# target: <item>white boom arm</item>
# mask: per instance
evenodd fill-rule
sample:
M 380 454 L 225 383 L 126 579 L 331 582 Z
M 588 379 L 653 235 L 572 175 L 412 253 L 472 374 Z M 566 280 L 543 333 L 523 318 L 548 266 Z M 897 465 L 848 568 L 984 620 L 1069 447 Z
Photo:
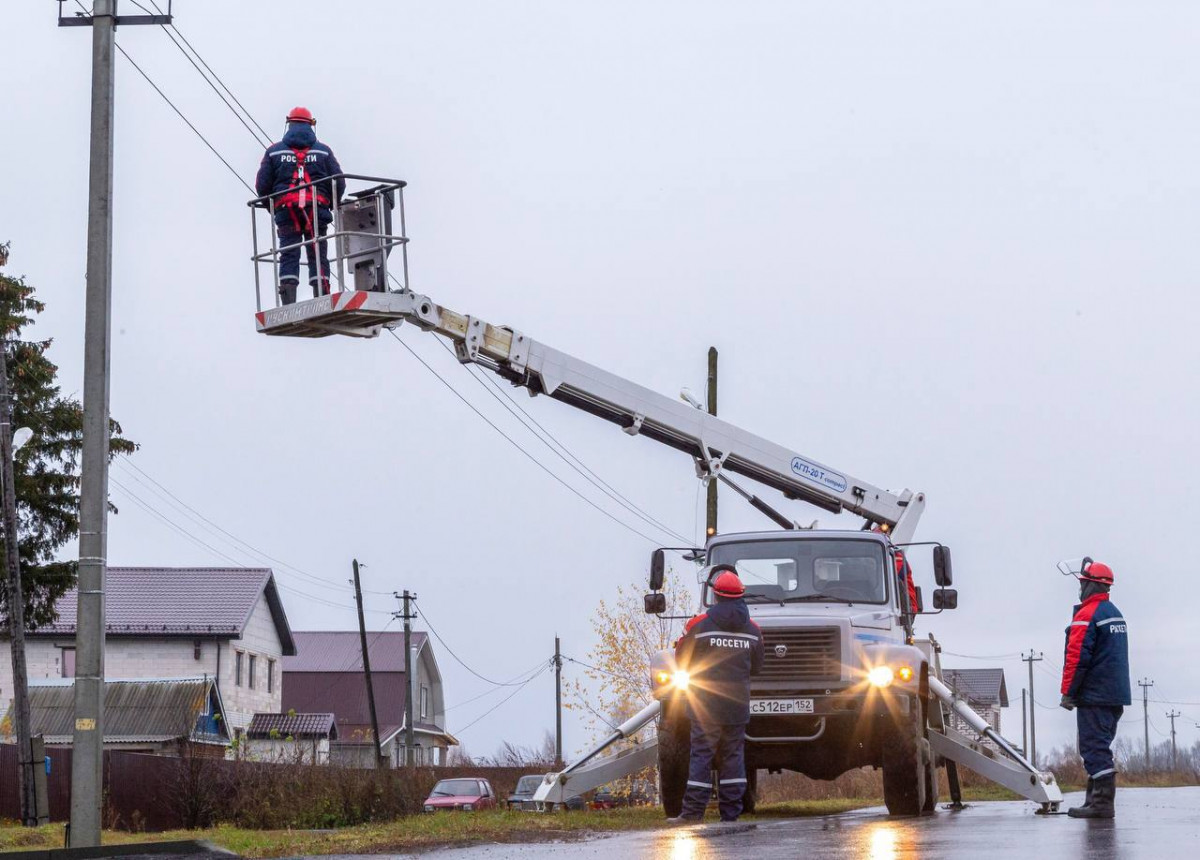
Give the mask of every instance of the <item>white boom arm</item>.
M 803 500 L 833 513 L 849 511 L 888 528 L 897 543 L 910 541 L 924 506 L 924 495 L 908 491 L 892 493 L 721 420 L 676 399 L 658 393 L 530 338 L 520 331 L 452 311 L 417 293 L 336 293 L 333 297 L 259 312 L 258 327 L 263 333 L 308 336 L 342 333 L 371 336 L 404 320 L 451 340 L 460 361 L 487 368 L 535 394 L 544 394 L 621 426 L 627 434 L 645 436 L 693 456 L 700 476 L 717 477 L 723 470 L 748 477 L 782 492 L 786 497 Z M 352 296 L 339 305 L 338 296 Z

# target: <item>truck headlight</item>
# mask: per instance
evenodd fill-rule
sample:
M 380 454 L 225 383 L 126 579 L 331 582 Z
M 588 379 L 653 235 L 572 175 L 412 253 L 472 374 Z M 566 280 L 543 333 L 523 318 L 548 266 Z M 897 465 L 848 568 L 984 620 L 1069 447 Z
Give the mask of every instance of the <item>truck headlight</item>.
M 873 667 L 868 673 L 868 680 L 871 685 L 880 688 L 884 688 L 891 685 L 895 677 L 892 669 L 888 666 L 884 665 Z
M 914 676 L 914 671 L 911 666 L 903 665 L 896 670 L 896 675 L 901 681 L 906 683 L 911 681 Z
M 673 675 L 672 680 L 675 687 L 680 690 L 684 690 L 688 689 L 690 682 L 690 676 L 688 672 L 684 670 L 676 670 Z
M 668 684 L 672 681 L 672 674 L 668 671 L 664 670 L 660 670 L 655 673 L 655 680 L 659 686 L 664 686 Z

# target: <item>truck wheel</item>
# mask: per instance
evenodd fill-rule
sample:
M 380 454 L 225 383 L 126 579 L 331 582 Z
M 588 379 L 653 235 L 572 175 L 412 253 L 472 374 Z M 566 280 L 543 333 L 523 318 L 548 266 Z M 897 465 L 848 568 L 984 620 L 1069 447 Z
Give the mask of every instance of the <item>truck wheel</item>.
M 669 721 L 664 719 L 658 730 L 658 762 L 661 800 L 664 811 L 668 817 L 678 817 L 682 811 L 683 797 L 686 790 L 690 759 L 690 724 L 685 718 Z
M 883 739 L 883 783 L 885 804 L 890 815 L 901 816 L 920 816 L 925 806 L 926 761 L 930 758 L 928 742 L 923 736 L 919 716 L 921 711 L 919 701 L 910 699 L 909 714 L 898 717 L 885 731 Z
M 747 779 L 745 792 L 743 796 L 743 801 L 742 810 L 743 814 L 751 814 L 756 811 L 757 801 L 757 783 L 758 773 L 757 769 L 747 769 L 746 774 Z
M 924 803 L 922 809 L 922 814 L 931 814 L 935 812 L 937 807 L 939 790 L 938 777 L 938 769 L 936 765 L 936 757 L 928 747 L 928 740 L 924 740 L 922 745 L 926 746 L 925 791 Z

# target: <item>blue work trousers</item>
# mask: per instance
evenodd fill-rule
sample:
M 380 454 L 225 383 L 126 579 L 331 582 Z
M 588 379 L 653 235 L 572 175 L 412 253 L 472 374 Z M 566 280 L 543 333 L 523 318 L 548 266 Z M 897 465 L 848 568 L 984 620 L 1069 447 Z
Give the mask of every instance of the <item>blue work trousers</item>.
M 1090 778 L 1095 779 L 1114 773 L 1115 765 L 1111 747 L 1115 737 L 1118 724 L 1124 709 L 1120 706 L 1096 706 L 1080 705 L 1076 708 L 1079 751 L 1084 763 L 1085 769 Z
M 725 821 L 735 821 L 742 812 L 743 797 L 747 786 L 744 751 L 746 724 L 706 725 L 694 720 L 691 729 L 691 749 L 688 781 L 683 801 L 682 814 L 684 818 L 702 818 L 712 791 L 712 773 L 715 766 L 718 776 L 718 794 L 720 818 Z
M 280 248 L 296 244 L 306 239 L 318 239 L 315 243 L 304 244 L 304 248 L 310 284 L 314 286 L 314 297 L 320 293 L 319 281 L 329 281 L 329 263 L 327 251 L 327 241 L 323 239 L 332 216 L 326 214 L 329 210 L 319 210 L 316 236 L 312 236 L 311 215 L 306 219 L 298 214 L 293 218 L 293 211 L 284 209 L 276 212 L 276 221 Z M 299 283 L 299 265 L 301 248 L 297 246 L 279 252 L 279 276 L 281 283 L 288 282 L 295 284 Z

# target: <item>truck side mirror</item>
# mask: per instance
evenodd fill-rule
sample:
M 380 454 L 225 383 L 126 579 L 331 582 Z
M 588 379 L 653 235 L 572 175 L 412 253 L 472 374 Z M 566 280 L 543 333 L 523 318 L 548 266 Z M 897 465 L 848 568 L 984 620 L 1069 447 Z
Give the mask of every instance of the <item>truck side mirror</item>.
M 911 609 L 916 613 L 920 613 L 924 611 L 923 594 L 921 587 L 915 587 L 916 602 L 915 600 L 916 605 Z
M 953 584 L 953 579 L 950 548 L 942 545 L 936 545 L 933 549 L 933 561 L 935 581 L 939 587 L 944 588 Z
M 948 588 L 941 588 L 934 592 L 933 599 L 933 605 L 936 610 L 949 610 L 956 609 L 958 604 L 957 590 Z
M 649 586 L 652 591 L 658 591 L 662 589 L 665 578 L 665 550 L 661 549 L 655 549 L 652 554 L 651 559 L 649 581 Z
M 661 592 L 655 592 L 644 595 L 644 611 L 648 614 L 661 614 L 666 611 L 666 596 Z

